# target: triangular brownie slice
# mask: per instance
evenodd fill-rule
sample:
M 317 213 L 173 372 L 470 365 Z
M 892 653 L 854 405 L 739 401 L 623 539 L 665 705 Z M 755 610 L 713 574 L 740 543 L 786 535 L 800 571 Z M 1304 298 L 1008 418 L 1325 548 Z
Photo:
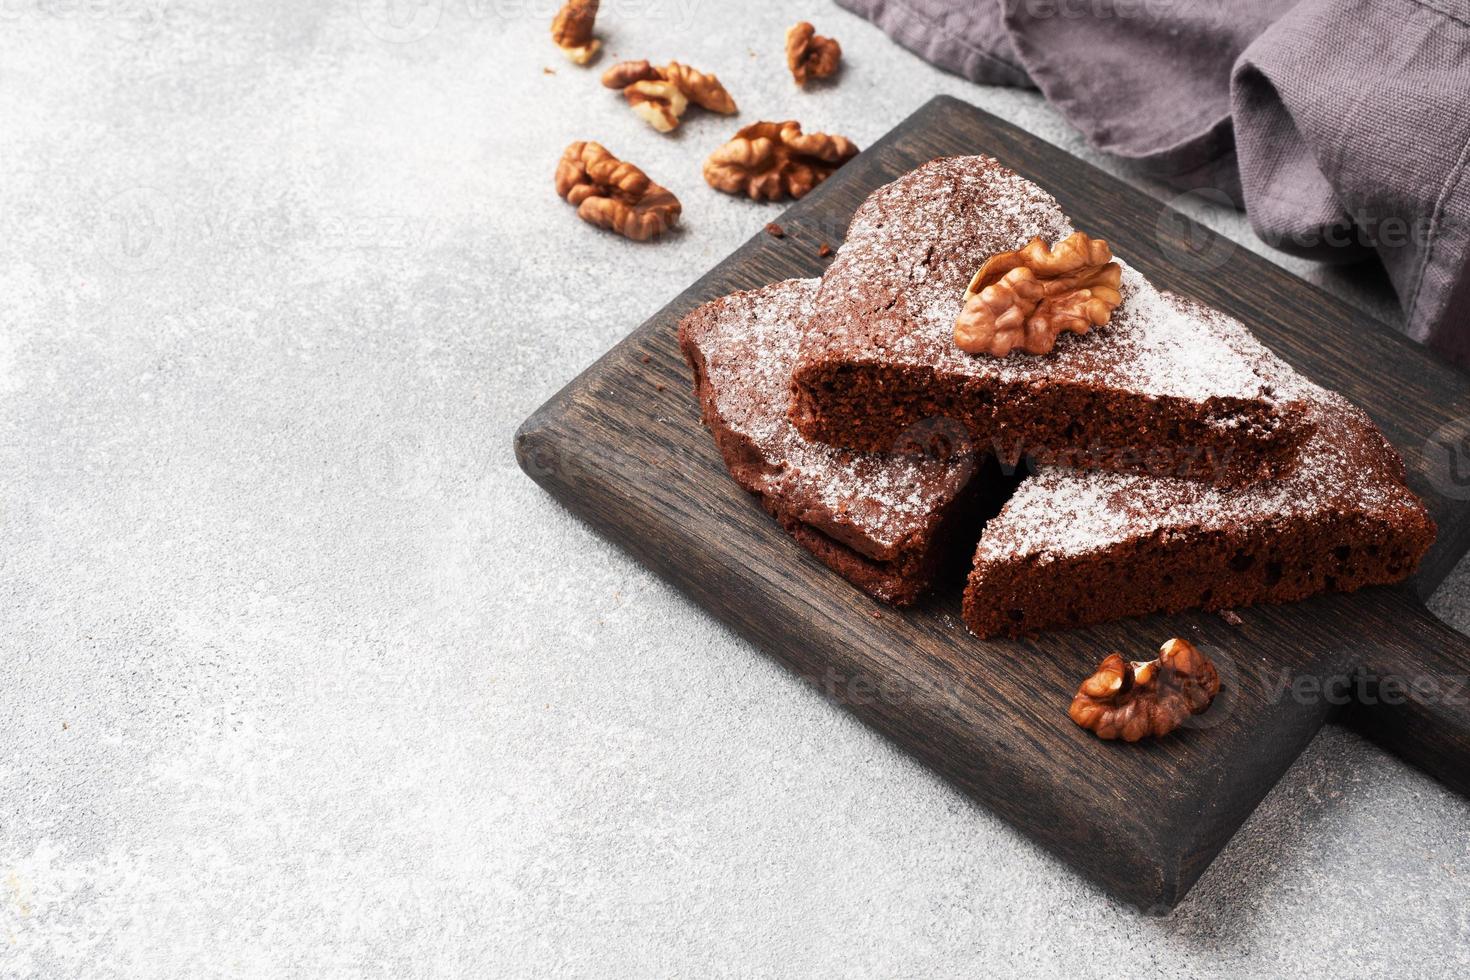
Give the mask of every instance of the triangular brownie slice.
M 1366 415 L 1341 396 L 1310 383 L 1253 341 L 1257 369 L 1281 398 L 1298 403 L 1315 427 L 1287 476 L 1242 487 L 1224 487 L 1193 480 L 1159 479 L 1131 474 L 1044 467 L 1025 481 L 983 532 L 964 599 L 964 617 L 971 630 L 982 637 L 1084 625 L 1124 617 L 1201 607 L 1208 610 L 1296 600 L 1324 591 L 1346 591 L 1400 580 L 1412 573 L 1436 534 L 1434 525 L 1421 501 L 1406 487 L 1403 461 Z M 1249 332 L 1222 313 L 1166 293 L 1166 300 L 1183 316 L 1202 321 L 1243 349 Z
M 1002 489 L 995 466 L 977 466 L 968 456 L 942 460 L 920 455 L 852 452 L 806 441 L 787 416 L 790 378 L 802 322 L 809 316 L 817 280 L 793 280 L 756 290 L 732 294 L 699 307 L 681 321 L 678 340 L 692 369 L 703 416 L 736 483 L 760 497 L 764 506 L 804 548 L 874 597 L 900 604 L 912 603 L 928 588 L 952 551 L 963 561 L 978 535 L 979 522 L 994 511 L 1014 482 Z
M 963 424 L 981 450 L 994 450 L 1011 463 L 1023 455 L 1084 466 L 1241 482 L 1276 473 L 1310 432 L 1308 418 L 1253 368 L 1248 351 L 1172 308 L 1136 269 L 1123 268 L 1122 301 L 1109 324 L 1082 335 L 1063 335 L 1050 355 L 997 357 L 964 353 L 955 344 L 953 330 L 969 280 L 988 256 L 1020 248 L 1033 238 L 1058 243 L 1074 229 L 1051 195 L 986 156 L 935 160 L 876 191 L 855 214 L 845 243 L 822 280 L 794 371 L 793 421 L 810 439 L 857 449 L 887 451 L 915 424 L 942 417 Z

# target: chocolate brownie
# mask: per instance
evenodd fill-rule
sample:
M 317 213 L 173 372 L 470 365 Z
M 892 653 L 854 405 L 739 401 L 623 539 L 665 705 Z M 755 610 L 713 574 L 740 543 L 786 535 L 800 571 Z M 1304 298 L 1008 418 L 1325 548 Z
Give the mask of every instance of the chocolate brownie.
M 1044 467 L 1027 479 L 983 532 L 964 599 L 964 617 L 971 630 L 982 637 L 1088 624 L 1121 617 L 1202 607 L 1208 610 L 1296 600 L 1324 591 L 1346 591 L 1400 580 L 1412 573 L 1435 536 L 1435 527 L 1424 506 L 1405 485 L 1403 462 L 1365 414 L 1339 395 L 1315 386 L 1257 345 L 1255 363 L 1278 397 L 1301 403 L 1315 427 L 1288 476 L 1243 487 L 1224 487 L 1199 481 Z M 1224 332 L 1245 331 L 1224 315 L 1174 296 L 1170 304 Z
M 861 450 L 891 451 L 902 434 L 925 419 L 944 418 L 962 423 L 979 446 L 1013 462 L 1023 455 L 1070 465 L 1242 482 L 1277 473 L 1310 432 L 1309 417 L 1254 370 L 1236 335 L 1220 335 L 1170 304 L 1136 271 L 1123 265 L 1122 300 L 1110 323 L 1083 335 L 1064 335 L 1050 355 L 996 357 L 963 353 L 954 343 L 953 328 L 971 277 L 989 255 L 1020 248 L 1037 236 L 1054 245 L 1074 229 L 1051 195 L 986 156 L 934 160 L 875 192 L 856 213 L 843 246 L 821 282 L 795 367 L 793 421 L 809 439 Z
M 989 470 L 967 455 L 941 459 L 919 455 L 852 452 L 806 441 L 787 417 L 790 376 L 802 323 L 809 316 L 816 280 L 793 280 L 757 290 L 735 294 L 707 303 L 686 316 L 678 328 L 681 347 L 692 368 L 703 416 L 736 483 L 753 493 L 803 547 L 870 595 L 898 604 L 912 603 L 930 586 L 948 554 L 958 553 L 961 562 L 970 553 L 988 502 L 990 514 L 999 506 L 999 492 L 984 500 Z

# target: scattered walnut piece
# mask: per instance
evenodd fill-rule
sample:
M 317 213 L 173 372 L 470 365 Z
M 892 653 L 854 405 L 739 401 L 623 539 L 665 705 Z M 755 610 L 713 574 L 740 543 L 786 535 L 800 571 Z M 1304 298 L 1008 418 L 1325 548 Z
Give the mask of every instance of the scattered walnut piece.
M 675 129 L 688 106 L 688 99 L 675 85 L 666 81 L 645 81 L 634 82 L 624 89 L 624 97 L 635 112 L 659 132 L 667 133 Z
M 715 151 L 705 162 L 703 171 L 706 182 L 718 190 L 734 194 L 743 193 L 756 200 L 779 200 L 784 197 L 801 198 L 858 153 L 858 148 L 844 137 L 818 133 L 804 134 L 800 124 L 794 121 L 778 122 L 761 121 L 742 128 L 729 142 Z
M 665 78 L 680 89 L 692 102 L 705 110 L 725 115 L 735 114 L 738 110 L 736 103 L 715 74 L 699 71 L 689 66 L 676 62 L 671 62 L 662 69 Z
M 677 62 L 671 62 L 662 68 L 654 66 L 646 60 L 619 63 L 606 70 L 600 80 L 605 87 L 622 90 L 627 100 L 640 115 L 661 132 L 668 132 L 677 126 L 689 102 L 707 110 L 723 114 L 737 113 L 737 105 L 717 77 Z
M 590 62 L 600 48 L 601 42 L 592 36 L 600 0 L 567 0 L 552 22 L 551 31 L 552 39 L 568 58 L 576 64 L 584 65 Z
M 779 239 L 784 238 L 786 233 L 783 227 L 775 222 L 770 222 L 765 227 L 765 231 L 773 237 Z
M 1186 640 L 1174 637 L 1161 646 L 1159 659 L 1147 662 L 1129 662 L 1117 653 L 1109 655 L 1094 674 L 1082 683 L 1068 711 L 1072 720 L 1104 740 L 1119 739 L 1133 743 L 1146 736 L 1161 737 L 1174 731 L 1189 717 L 1207 710 L 1220 690 L 1219 674 L 1209 659 Z
M 1035 238 L 1022 249 L 990 256 L 972 279 L 954 329 L 955 343 L 965 352 L 1004 357 L 1017 347 L 1029 354 L 1040 355 L 1053 351 L 1057 337 L 1063 332 L 1086 333 L 1091 327 L 1105 325 L 1120 301 L 1121 267 L 1114 261 L 1106 241 L 1090 238 L 1079 230 L 1050 249 L 1041 238 Z
M 616 64 L 607 69 L 601 77 L 601 85 L 611 89 L 620 90 L 635 82 L 649 80 L 663 80 L 660 71 L 646 59 L 638 61 L 627 61 Z
M 833 250 L 828 242 L 822 242 L 818 250 L 819 257 L 825 258 L 829 257 L 833 254 Z
M 810 78 L 819 79 L 829 77 L 837 71 L 841 57 L 841 45 L 834 39 L 817 35 L 811 22 L 799 22 L 787 31 L 785 43 L 787 63 L 794 79 L 799 86 L 805 86 Z
M 643 241 L 657 237 L 677 224 L 681 211 L 681 204 L 670 191 L 653 182 L 636 166 L 619 160 L 597 142 L 577 141 L 568 146 L 557 167 L 555 181 L 557 193 L 578 209 L 578 215 L 585 221 L 614 231 L 632 240 Z

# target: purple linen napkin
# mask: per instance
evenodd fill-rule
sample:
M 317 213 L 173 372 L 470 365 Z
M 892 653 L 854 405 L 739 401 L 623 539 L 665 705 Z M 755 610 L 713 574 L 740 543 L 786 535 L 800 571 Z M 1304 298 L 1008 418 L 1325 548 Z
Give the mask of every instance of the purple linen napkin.
M 1470 366 L 1470 178 L 1465 175 L 1470 147 L 1470 0 L 837 0 L 840 5 L 868 17 L 905 46 L 941 67 L 983 84 L 1033 84 L 1099 149 L 1123 157 L 1180 189 L 1217 188 L 1245 206 L 1256 231 L 1274 247 L 1325 261 L 1344 262 L 1375 258 L 1383 263 L 1404 307 L 1407 333 Z
M 1033 87 L 1017 56 L 1002 22 L 1001 0 L 980 0 L 976 2 L 957 2 L 953 0 L 837 0 L 838 4 L 869 19 L 900 44 L 936 66 L 978 83 L 1024 87 Z

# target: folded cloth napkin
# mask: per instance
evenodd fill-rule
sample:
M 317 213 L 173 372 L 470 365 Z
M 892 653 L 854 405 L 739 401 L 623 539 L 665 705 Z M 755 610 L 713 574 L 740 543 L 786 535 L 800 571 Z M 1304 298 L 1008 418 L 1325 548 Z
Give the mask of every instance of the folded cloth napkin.
M 1099 149 L 1126 158 L 1180 189 L 1217 188 L 1245 207 L 1256 231 L 1276 248 L 1327 262 L 1382 261 L 1404 307 L 1406 332 L 1470 367 L 1470 63 L 1470 0 L 838 0 L 935 65 L 983 84 L 1034 85 Z

